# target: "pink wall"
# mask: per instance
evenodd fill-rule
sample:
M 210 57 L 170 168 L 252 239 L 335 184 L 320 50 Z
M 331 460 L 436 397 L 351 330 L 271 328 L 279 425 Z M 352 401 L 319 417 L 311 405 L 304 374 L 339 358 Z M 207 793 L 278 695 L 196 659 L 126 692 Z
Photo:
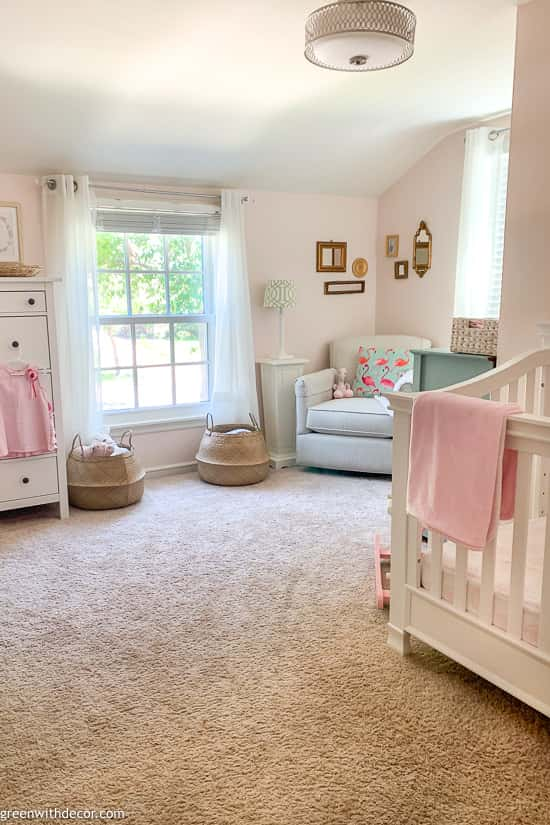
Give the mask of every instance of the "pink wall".
M 536 322 L 550 319 L 550 159 L 548 150 L 550 139 L 550 54 L 546 34 L 550 25 L 550 4 L 545 0 L 539 0 L 519 8 L 518 20 L 510 163 L 510 170 L 499 353 L 503 360 L 536 346 Z
M 21 216 L 23 240 L 23 255 L 25 263 L 44 265 L 44 257 L 41 224 L 41 206 L 40 187 L 36 178 L 22 175 L 0 174 L 0 201 L 7 201 L 18 202 L 21 206 Z
M 446 348 L 450 346 L 453 311 L 464 158 L 464 129 L 442 141 L 380 197 L 378 214 L 376 332 L 420 335 L 431 339 L 434 346 Z M 425 220 L 433 236 L 433 256 L 432 267 L 421 280 L 412 269 L 413 239 L 421 220 Z M 385 236 L 389 234 L 400 234 L 399 260 L 409 260 L 409 278 L 405 280 L 394 280 L 394 259 L 385 258 Z M 497 128 L 510 125 L 509 116 L 483 124 Z
M 460 131 L 442 141 L 381 197 L 379 207 L 377 252 L 378 256 L 378 272 L 376 318 L 376 332 L 418 335 L 431 339 L 434 346 L 449 347 L 454 299 L 454 290 L 464 157 L 464 133 Z M 412 269 L 413 239 L 421 220 L 425 220 L 433 236 L 433 255 L 432 268 L 421 280 Z M 394 259 L 385 258 L 385 235 L 400 234 L 399 260 L 409 260 L 409 276 L 407 280 L 394 280 Z
M 330 341 L 349 334 L 373 332 L 376 296 L 376 239 L 377 201 L 373 198 L 341 197 L 322 195 L 252 192 L 246 213 L 249 276 L 251 287 L 256 355 L 261 358 L 278 352 L 278 312 L 263 308 L 263 297 L 266 280 L 273 278 L 288 278 L 296 281 L 297 307 L 286 312 L 287 348 L 291 353 L 311 359 L 307 370 L 312 371 L 328 366 L 328 345 Z M 348 241 L 348 274 L 317 274 L 315 264 L 316 242 L 321 240 Z M 325 296 L 323 290 L 324 280 L 356 280 L 350 270 L 354 257 L 365 257 L 369 262 L 369 271 L 366 277 L 366 292 L 362 295 Z
M 287 342 L 291 353 L 309 358 L 311 371 L 328 366 L 328 345 L 331 340 L 348 334 L 373 332 L 376 289 L 376 235 L 377 203 L 375 199 L 264 192 L 250 193 L 250 203 L 245 207 L 248 252 L 256 357 L 261 358 L 278 350 L 278 313 L 263 308 L 263 293 L 267 279 L 280 277 L 295 279 L 297 288 L 297 307 L 287 313 Z M 40 206 L 40 188 L 34 177 L 0 174 L 0 200 L 19 201 L 22 207 L 22 219 L 26 262 L 43 264 Z M 137 432 L 134 441 L 144 464 L 148 468 L 186 464 L 193 461 L 203 429 L 199 428 L 166 430 L 157 433 Z M 315 241 L 332 239 L 348 241 L 348 275 L 326 276 L 315 272 Z M 323 280 L 352 280 L 351 263 L 358 256 L 367 257 L 370 266 L 365 294 L 352 296 L 323 296 Z

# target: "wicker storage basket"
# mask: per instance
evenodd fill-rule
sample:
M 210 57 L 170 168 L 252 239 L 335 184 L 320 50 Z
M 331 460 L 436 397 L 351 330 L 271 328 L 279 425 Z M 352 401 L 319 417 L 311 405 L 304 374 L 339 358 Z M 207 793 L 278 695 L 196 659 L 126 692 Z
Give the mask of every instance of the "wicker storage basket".
M 451 349 L 452 352 L 490 356 L 497 356 L 499 321 L 492 319 L 481 319 L 453 318 Z
M 133 450 L 131 432 L 127 444 L 124 443 L 125 432 L 118 445 L 129 449 L 129 454 L 103 457 L 84 458 L 80 435 L 75 436 L 67 462 L 68 488 L 70 504 L 81 509 L 94 510 L 115 509 L 125 507 L 139 501 L 143 497 L 145 473 L 136 458 Z M 75 448 L 78 439 L 80 448 Z
M 239 424 L 214 426 L 210 413 L 206 420 L 206 429 L 203 435 L 196 458 L 200 478 L 207 483 L 225 486 L 241 486 L 255 484 L 264 480 L 268 476 L 269 462 L 264 437 L 254 417 L 251 414 L 252 427 L 248 424 Z M 245 432 L 228 434 L 237 429 Z

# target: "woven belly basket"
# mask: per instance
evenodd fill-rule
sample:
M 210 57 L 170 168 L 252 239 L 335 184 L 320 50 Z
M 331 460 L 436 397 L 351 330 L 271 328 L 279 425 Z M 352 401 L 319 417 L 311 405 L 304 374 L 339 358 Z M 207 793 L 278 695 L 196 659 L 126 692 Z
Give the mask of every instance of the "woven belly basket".
M 143 497 L 145 473 L 135 456 L 130 432 L 128 444 L 123 443 L 125 433 L 122 437 L 119 446 L 124 447 L 128 450 L 128 454 L 109 456 L 85 457 L 79 434 L 75 437 L 67 462 L 68 488 L 70 504 L 81 509 L 94 510 L 115 509 L 125 507 L 139 501 Z M 76 448 L 76 441 L 80 440 L 80 449 Z
M 222 425 L 214 426 L 212 417 L 209 413 L 206 420 L 206 428 L 196 457 L 199 475 L 202 480 L 208 483 L 225 486 L 241 486 L 255 484 L 262 481 L 268 476 L 269 460 L 263 434 L 254 417 L 250 416 L 252 426 L 245 424 Z

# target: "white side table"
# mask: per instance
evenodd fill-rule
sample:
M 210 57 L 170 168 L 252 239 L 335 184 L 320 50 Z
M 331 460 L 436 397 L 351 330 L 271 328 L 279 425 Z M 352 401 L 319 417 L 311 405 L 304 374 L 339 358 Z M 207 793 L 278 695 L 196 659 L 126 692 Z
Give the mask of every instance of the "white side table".
M 265 432 L 271 466 L 276 470 L 294 465 L 296 461 L 296 410 L 294 384 L 297 378 L 303 375 L 308 359 L 298 358 L 280 359 L 269 358 L 260 360 L 263 405 Z

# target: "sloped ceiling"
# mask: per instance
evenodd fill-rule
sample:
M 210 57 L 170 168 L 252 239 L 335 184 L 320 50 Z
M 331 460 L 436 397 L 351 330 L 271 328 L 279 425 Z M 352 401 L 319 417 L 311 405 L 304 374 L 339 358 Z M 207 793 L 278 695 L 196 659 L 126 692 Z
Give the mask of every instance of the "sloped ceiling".
M 13 172 L 80 171 L 97 176 L 160 177 L 192 183 L 299 191 L 379 195 L 446 134 L 477 119 L 507 110 L 511 107 L 516 9 L 512 0 L 409 0 L 418 17 L 416 54 L 408 63 L 388 71 L 353 75 L 326 71 L 310 65 L 303 57 L 304 18 L 316 5 L 315 0 L 155 0 L 95 0 L 89 3 L 60 0 L 19 0 L 2 8 L 2 47 L 0 51 L 0 170 Z

